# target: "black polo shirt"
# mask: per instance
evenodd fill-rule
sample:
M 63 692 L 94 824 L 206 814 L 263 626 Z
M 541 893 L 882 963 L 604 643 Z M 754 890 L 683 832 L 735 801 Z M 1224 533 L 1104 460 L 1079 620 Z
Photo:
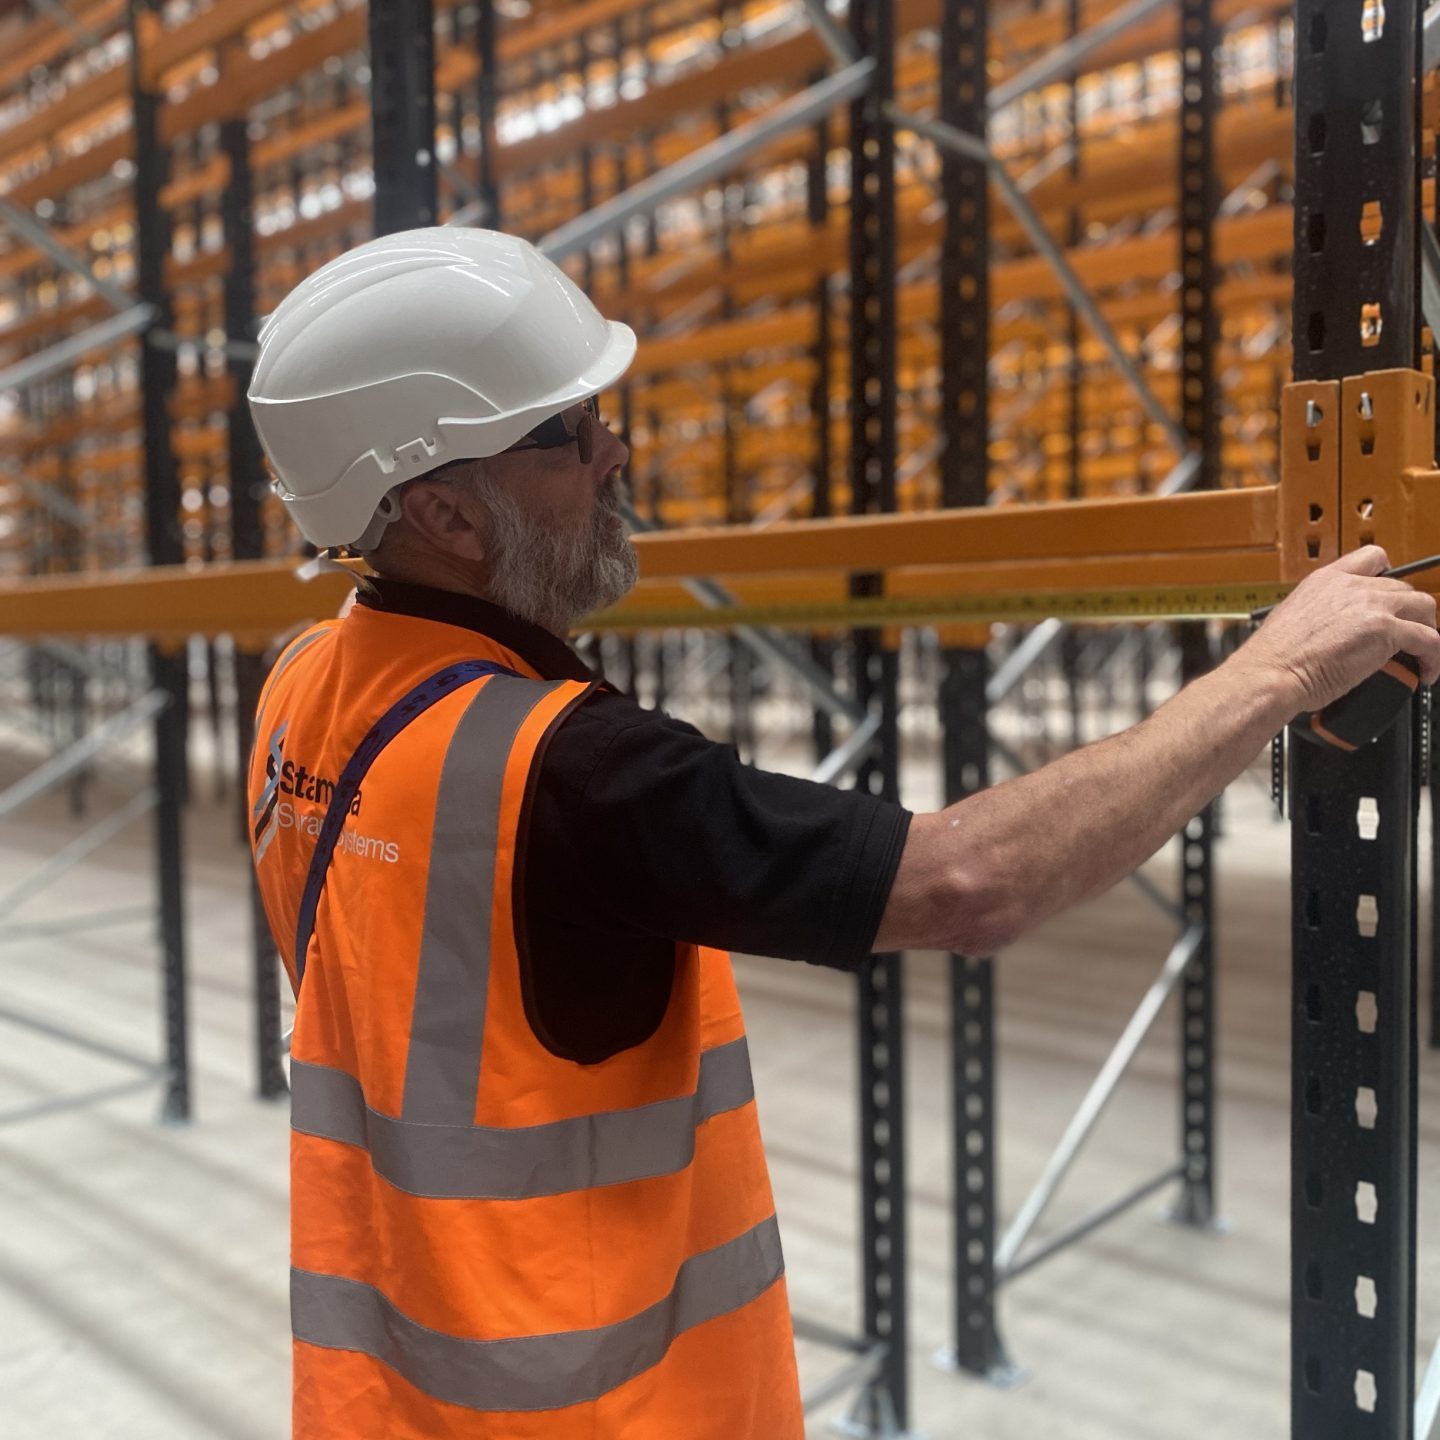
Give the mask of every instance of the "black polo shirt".
M 548 740 L 523 824 L 515 908 L 527 1013 L 542 1043 L 564 1057 L 592 1063 L 645 1040 L 658 1025 L 669 1001 L 676 941 L 852 969 L 869 954 L 899 862 L 911 814 L 892 802 L 747 766 L 730 746 L 710 741 L 694 728 L 604 685 L 572 712 Z M 477 597 L 379 578 L 358 602 L 483 634 L 516 653 L 546 679 L 597 679 L 563 640 Z

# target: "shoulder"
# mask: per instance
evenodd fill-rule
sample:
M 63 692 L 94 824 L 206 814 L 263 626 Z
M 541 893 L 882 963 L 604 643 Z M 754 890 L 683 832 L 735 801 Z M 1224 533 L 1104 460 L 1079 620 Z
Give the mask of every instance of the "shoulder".
M 296 661 L 308 653 L 313 654 L 316 643 L 332 636 L 343 623 L 339 618 L 326 620 L 301 631 L 270 652 L 273 657 L 258 700 L 259 713 L 263 713 L 266 703 L 287 671 L 291 671 Z M 293 683 L 294 672 L 289 677 Z
M 549 788 L 585 790 L 597 771 L 619 764 L 628 769 L 640 764 L 644 769 L 661 768 L 683 756 L 712 752 L 732 753 L 729 748 L 708 740 L 698 729 L 659 710 L 647 709 L 630 697 L 603 686 L 591 693 L 565 717 L 548 741 L 542 765 L 541 783 Z
M 646 708 L 630 697 L 602 685 L 593 690 L 571 713 L 559 733 L 570 732 L 572 736 L 582 736 L 593 743 L 604 743 L 623 737 L 626 742 L 664 744 L 678 739 L 689 744 L 729 749 L 710 740 L 691 724 L 675 718 L 662 710 Z
M 293 634 L 270 651 L 273 661 L 273 670 L 277 671 L 287 666 L 299 655 L 317 641 L 322 640 L 336 632 L 343 622 L 339 617 L 324 619 Z

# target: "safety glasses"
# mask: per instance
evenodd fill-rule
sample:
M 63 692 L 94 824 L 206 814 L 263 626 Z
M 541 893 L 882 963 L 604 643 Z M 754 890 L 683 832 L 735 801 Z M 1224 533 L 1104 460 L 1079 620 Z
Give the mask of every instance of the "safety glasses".
M 583 412 L 573 433 L 566 426 L 563 413 L 552 416 L 543 421 L 503 453 L 514 453 L 534 449 L 557 449 L 573 443 L 577 444 L 580 463 L 588 465 L 593 458 L 597 428 L 601 424 L 597 396 L 592 396 L 581 402 Z

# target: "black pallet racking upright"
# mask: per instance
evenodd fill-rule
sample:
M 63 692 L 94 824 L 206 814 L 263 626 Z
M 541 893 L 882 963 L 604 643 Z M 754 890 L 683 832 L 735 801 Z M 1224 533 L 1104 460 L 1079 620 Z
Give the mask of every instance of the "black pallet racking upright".
M 1292 1434 L 1300 1440 L 1410 1439 L 1414 1427 L 1416 1070 L 1414 915 L 1418 781 L 1414 727 L 1408 714 L 1372 744 L 1350 755 L 1294 738 L 1289 746 L 1292 841 Z M 1296 125 L 1294 363 L 1296 381 L 1332 381 L 1417 364 L 1419 339 L 1419 5 L 1414 0 L 1336 7 L 1319 0 L 1298 0 L 1295 18 L 1295 121 Z M 1341 434 L 1358 419 L 1312 412 L 1317 449 L 1337 417 Z M 1374 824 L 1362 823 L 1361 800 L 1369 800 Z

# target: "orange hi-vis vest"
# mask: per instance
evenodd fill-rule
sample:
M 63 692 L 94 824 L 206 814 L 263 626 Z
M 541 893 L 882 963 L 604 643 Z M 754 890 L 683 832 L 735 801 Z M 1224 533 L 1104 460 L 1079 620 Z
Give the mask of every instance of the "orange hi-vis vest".
M 518 655 L 471 631 L 357 605 L 348 617 L 307 630 L 284 650 L 261 696 L 249 783 L 255 863 L 267 916 L 298 997 L 292 1049 L 292 1298 L 295 1440 L 701 1440 L 799 1440 L 803 1425 L 779 1238 L 756 1114 L 742 1017 L 727 955 L 681 943 L 668 1009 L 652 1038 L 594 1065 L 559 1058 L 540 1043 L 527 1019 L 520 887 L 526 802 L 547 738 L 593 687 L 578 681 L 544 682 Z

